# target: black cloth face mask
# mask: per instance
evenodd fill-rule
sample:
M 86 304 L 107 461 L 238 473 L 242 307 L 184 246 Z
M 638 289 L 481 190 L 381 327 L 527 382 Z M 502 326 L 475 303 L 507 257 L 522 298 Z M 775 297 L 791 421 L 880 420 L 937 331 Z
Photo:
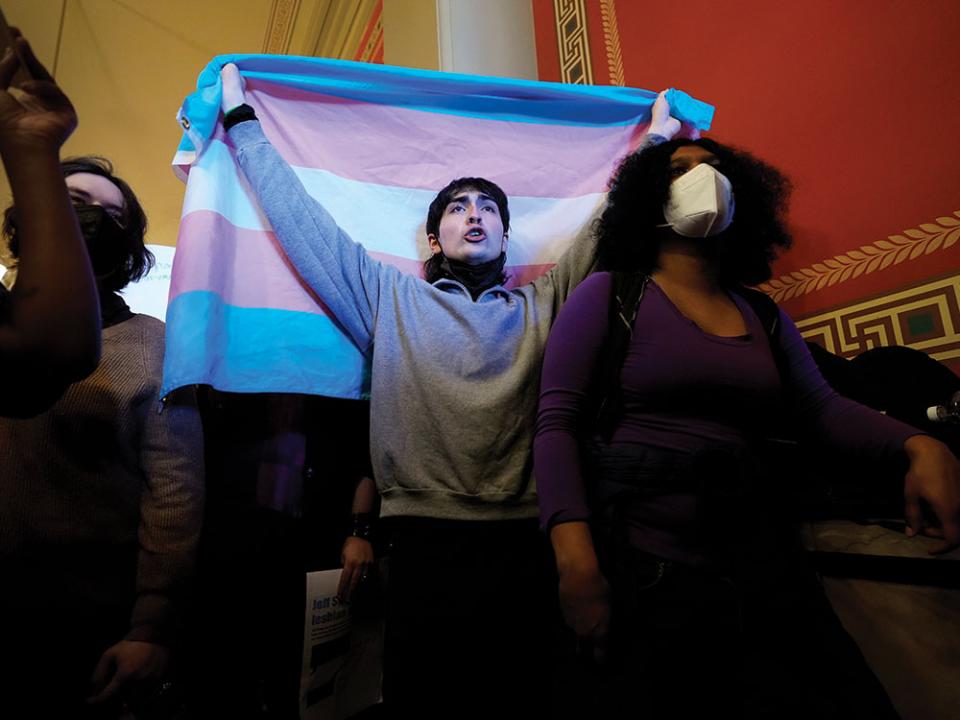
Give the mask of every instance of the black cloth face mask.
M 83 205 L 74 205 L 81 232 L 85 240 L 94 274 L 98 277 L 106 277 L 117 271 L 126 261 L 127 252 L 126 231 L 104 208 L 98 205 Z
M 87 248 L 94 274 L 98 277 L 110 276 L 126 262 L 126 231 L 103 207 L 96 205 L 77 204 L 73 207 Z M 19 243 L 16 212 L 14 211 L 10 224 L 11 235 L 9 243 L 10 252 L 14 257 L 19 258 Z

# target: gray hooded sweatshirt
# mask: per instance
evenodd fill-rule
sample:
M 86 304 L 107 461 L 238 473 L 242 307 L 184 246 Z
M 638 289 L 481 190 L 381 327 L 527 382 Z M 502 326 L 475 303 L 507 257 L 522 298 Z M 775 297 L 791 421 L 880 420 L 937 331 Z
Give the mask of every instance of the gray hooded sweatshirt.
M 307 283 L 325 303 L 360 350 L 371 358 L 371 456 L 384 516 L 409 516 L 464 520 L 506 520 L 538 516 L 532 469 L 532 441 L 538 401 L 541 362 L 548 332 L 564 299 L 592 269 L 596 244 L 584 234 L 551 271 L 530 284 L 511 290 L 495 285 L 473 301 L 465 286 L 445 278 L 431 284 L 370 258 L 362 246 L 350 240 L 319 202 L 307 194 L 298 178 L 265 137 L 258 121 L 240 122 L 229 131 L 240 164 L 289 259 Z

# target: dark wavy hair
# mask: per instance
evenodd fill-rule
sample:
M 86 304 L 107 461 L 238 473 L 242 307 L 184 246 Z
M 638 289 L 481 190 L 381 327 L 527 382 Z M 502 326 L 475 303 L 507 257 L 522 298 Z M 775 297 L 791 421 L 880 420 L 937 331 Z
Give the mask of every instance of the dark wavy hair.
M 501 188 L 493 182 L 484 178 L 470 177 L 462 177 L 452 181 L 440 191 L 431 203 L 428 209 L 426 224 L 426 234 L 438 236 L 440 223 L 444 211 L 456 195 L 465 190 L 473 189 L 492 198 L 497 205 L 505 232 L 509 231 L 509 222 L 510 216 L 507 196 Z M 426 281 L 431 283 L 443 276 L 441 265 L 443 258 L 442 253 L 436 253 L 424 262 L 424 277 Z M 501 283 L 506 281 L 506 274 L 501 279 Z
M 104 290 L 113 292 L 121 290 L 130 283 L 144 277 L 154 265 L 156 259 L 145 245 L 144 240 L 147 228 L 147 217 L 136 195 L 126 182 L 115 175 L 112 163 L 105 158 L 96 156 L 78 156 L 61 161 L 61 170 L 64 178 L 79 173 L 89 173 L 106 178 L 119 189 L 123 197 L 123 214 L 119 221 L 125 230 L 125 244 L 122 262 L 107 276 L 98 278 L 98 284 Z M 5 209 L 1 233 L 8 243 L 12 256 L 17 257 L 19 248 L 16 236 L 16 209 L 12 206 Z
M 771 278 L 771 264 L 780 251 L 789 247 L 792 239 L 786 226 L 785 217 L 791 187 L 787 178 L 776 169 L 746 152 L 708 139 L 676 139 L 646 149 L 623 160 L 611 181 L 607 205 L 594 228 L 598 243 L 598 264 L 601 269 L 649 273 L 656 269 L 662 239 L 672 233 L 671 229 L 657 227 L 664 223 L 663 207 L 668 198 L 671 181 L 671 157 L 678 148 L 691 145 L 702 147 L 718 158 L 717 169 L 731 181 L 735 198 L 735 213 L 731 225 L 717 236 L 703 239 L 704 250 L 715 264 L 720 282 L 725 285 L 756 285 Z

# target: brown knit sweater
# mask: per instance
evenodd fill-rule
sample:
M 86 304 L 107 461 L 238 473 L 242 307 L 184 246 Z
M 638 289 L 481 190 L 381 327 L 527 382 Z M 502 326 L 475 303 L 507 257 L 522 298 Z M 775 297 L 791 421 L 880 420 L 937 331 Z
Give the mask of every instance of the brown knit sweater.
M 192 392 L 168 400 L 161 411 L 159 393 L 164 345 L 164 323 L 148 316 L 138 315 L 103 330 L 101 363 L 89 378 L 73 385 L 49 411 L 28 420 L 0 419 L 0 556 L 7 581 L 7 601 L 23 607 L 52 603 L 50 595 L 89 607 L 132 608 L 128 638 L 169 644 L 182 604 L 185 583 L 191 573 L 202 516 L 203 490 L 202 431 Z

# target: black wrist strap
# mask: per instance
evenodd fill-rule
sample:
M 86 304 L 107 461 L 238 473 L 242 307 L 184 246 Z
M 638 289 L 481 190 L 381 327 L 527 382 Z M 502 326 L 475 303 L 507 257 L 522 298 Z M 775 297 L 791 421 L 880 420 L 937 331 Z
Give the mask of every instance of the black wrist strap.
M 249 104 L 242 104 L 227 112 L 224 116 L 223 121 L 223 126 L 225 131 L 229 130 L 234 126 L 245 121 L 258 119 L 254 110 Z
M 352 523 L 350 535 L 356 537 L 369 541 L 373 537 L 375 526 L 376 516 L 372 513 L 359 513 L 352 515 Z

